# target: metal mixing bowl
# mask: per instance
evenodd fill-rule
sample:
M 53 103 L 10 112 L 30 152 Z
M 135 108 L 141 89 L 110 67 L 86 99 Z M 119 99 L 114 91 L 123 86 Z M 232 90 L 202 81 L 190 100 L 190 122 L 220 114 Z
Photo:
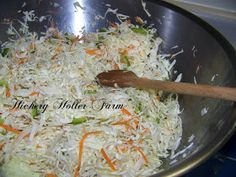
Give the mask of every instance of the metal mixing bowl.
M 20 18 L 22 14 L 16 12 L 19 10 L 29 10 L 34 9 L 38 16 L 48 14 L 52 15 L 60 30 L 72 32 L 78 35 L 80 27 L 85 26 L 86 31 L 93 31 L 96 29 L 107 25 L 106 19 L 93 25 L 95 15 L 104 15 L 107 8 L 104 4 L 111 4 L 112 9 L 118 8 L 120 13 L 129 15 L 133 20 L 135 16 L 140 16 L 150 24 L 152 24 L 158 29 L 158 33 L 164 40 L 162 47 L 162 52 L 170 53 L 174 53 L 183 48 L 184 52 L 176 57 L 177 63 L 174 70 L 178 70 L 178 73 L 183 73 L 183 82 L 193 82 L 195 77 L 197 83 L 226 86 L 235 86 L 236 53 L 234 48 L 230 45 L 222 35 L 205 22 L 193 15 L 181 9 L 166 3 L 153 0 L 147 1 L 147 8 L 152 16 L 149 18 L 143 9 L 140 1 L 134 0 L 84 0 L 78 1 L 87 9 L 84 11 L 79 10 L 76 13 L 73 5 L 74 1 L 70 0 L 47 1 L 33 0 L 25 0 L 27 5 L 21 8 L 23 1 L 13 0 L 10 1 L 0 1 L 0 40 L 5 41 L 7 37 L 5 32 L 8 26 L 6 23 L 10 20 Z M 185 173 L 205 160 L 222 147 L 234 131 L 236 124 L 235 118 L 236 116 L 236 108 L 234 102 L 206 98 L 187 96 L 180 96 L 180 101 L 183 111 L 181 115 L 183 122 L 183 138 L 177 151 L 180 151 L 189 145 L 188 138 L 193 134 L 195 137 L 193 141 L 194 144 L 185 152 L 186 156 L 184 159 L 181 155 L 177 157 L 177 162 L 169 166 L 170 159 L 164 160 L 164 170 L 153 176 L 177 176 Z M 31 30 L 38 31 L 46 31 L 44 26 L 49 24 L 40 24 L 31 23 Z M 115 15 L 109 14 L 106 18 L 112 21 L 117 21 Z M 201 116 L 201 112 L 205 107 L 208 111 L 206 115 Z M 57 2 L 62 7 L 55 7 L 53 2 Z M 215 74 L 217 74 L 214 81 L 210 81 Z M 178 49 L 170 48 L 177 45 Z

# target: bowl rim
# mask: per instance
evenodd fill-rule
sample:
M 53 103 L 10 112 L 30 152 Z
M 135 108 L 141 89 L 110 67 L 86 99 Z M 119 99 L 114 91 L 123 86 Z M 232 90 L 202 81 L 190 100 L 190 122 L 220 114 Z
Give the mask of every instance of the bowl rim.
M 155 177 L 159 176 L 168 177 L 180 176 L 186 173 L 195 167 L 197 167 L 208 159 L 221 148 L 228 141 L 235 131 L 236 129 L 236 104 L 234 103 L 232 107 L 232 111 L 229 115 L 229 117 L 235 117 L 235 119 L 234 124 L 230 125 L 230 128 L 221 132 L 223 135 L 220 140 L 216 143 L 214 147 L 211 146 L 210 143 L 205 147 L 201 149 L 190 157 L 189 161 L 183 162 L 174 166 L 175 167 L 171 167 L 165 171 L 162 171 L 158 173 L 151 176 L 151 177 Z M 181 14 L 192 21 L 196 24 L 198 25 L 208 32 L 219 44 L 225 52 L 235 69 L 234 72 L 235 77 L 236 75 L 236 50 L 228 40 L 216 29 L 211 25 L 199 17 L 188 11 L 182 8 L 167 2 L 154 0 L 147 0 L 145 1 L 150 2 L 156 4 L 157 4 L 165 8 L 170 9 L 180 14 Z M 213 143 L 217 140 L 213 139 L 212 141 Z

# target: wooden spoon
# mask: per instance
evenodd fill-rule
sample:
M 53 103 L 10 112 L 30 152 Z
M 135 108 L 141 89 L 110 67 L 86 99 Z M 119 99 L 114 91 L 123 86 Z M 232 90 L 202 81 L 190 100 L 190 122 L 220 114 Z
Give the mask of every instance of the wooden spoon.
M 96 76 L 97 81 L 102 85 L 104 86 L 117 87 L 123 88 L 124 87 L 131 87 L 145 89 L 150 89 L 161 90 L 169 92 L 177 93 L 182 94 L 198 96 L 214 98 L 236 101 L 236 88 L 223 87 L 206 85 L 194 84 L 189 83 L 173 82 L 168 81 L 152 80 L 145 78 L 139 78 L 136 74 L 131 71 L 119 70 L 112 70 L 110 71 L 101 73 Z

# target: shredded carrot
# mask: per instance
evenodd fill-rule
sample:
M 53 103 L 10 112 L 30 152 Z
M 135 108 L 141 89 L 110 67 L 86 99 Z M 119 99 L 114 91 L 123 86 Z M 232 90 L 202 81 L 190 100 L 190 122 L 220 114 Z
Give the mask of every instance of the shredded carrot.
M 8 111 L 13 113 L 19 110 L 20 109 L 15 108 L 11 109 L 13 108 L 9 109 L 10 110 Z
M 49 173 L 44 176 L 46 177 L 58 177 L 56 176 L 58 175 Z
M 122 113 L 127 115 L 130 116 L 132 115 L 127 109 L 123 108 L 121 110 Z
M 58 45 L 55 49 L 55 52 L 59 54 L 60 53 L 62 52 L 62 48 L 59 46 Z
M 116 28 L 118 27 L 117 24 L 114 23 L 110 21 L 108 21 L 109 26 Z
M 141 136 L 145 136 L 143 135 L 146 134 L 149 130 L 149 128 L 144 128 L 144 130 L 141 134 Z
M 116 63 L 114 63 L 114 69 L 116 70 L 120 70 L 120 68 L 118 64 Z
M 124 55 L 128 55 L 128 50 L 126 49 L 119 49 L 119 54 Z
M 33 92 L 28 96 L 39 96 L 39 92 Z
M 140 121 L 136 119 L 132 122 L 134 122 L 136 129 L 138 126 L 139 122 Z
M 36 46 L 35 43 L 30 43 L 29 48 L 31 50 L 35 50 Z
M 120 54 L 123 55 L 128 55 L 128 52 L 133 49 L 135 48 L 135 46 L 131 44 L 132 45 L 130 45 L 126 48 L 120 48 L 118 49 Z
M 85 52 L 89 55 L 95 55 L 99 54 L 99 50 L 95 49 L 85 49 Z
M 42 148 L 38 143 L 36 146 L 36 149 L 38 149 Z
M 136 15 L 135 20 L 136 22 L 142 25 L 144 24 L 144 22 L 141 17 L 137 16 Z
M 128 150 L 127 146 L 123 146 L 125 147 L 121 147 L 121 151 L 124 153 L 128 151 Z
M 51 57 L 51 60 L 54 60 L 58 58 L 58 53 L 57 53 Z
M 128 149 L 127 145 L 123 144 L 119 145 L 118 146 L 117 144 L 116 149 L 119 153 L 124 153 L 128 151 Z
M 10 89 L 9 87 L 6 87 L 6 97 L 10 97 L 11 96 Z
M 159 95 L 158 96 L 157 94 L 156 98 L 159 102 L 161 98 Z
M 128 119 L 122 119 L 112 123 L 110 124 L 114 125 L 120 125 L 128 122 L 134 118 L 130 118 Z
M 17 90 L 17 85 L 15 83 L 13 88 L 14 92 L 18 91 Z
M 127 120 L 122 120 L 114 123 L 111 124 L 114 125 L 125 125 L 125 126 L 127 129 L 130 128 L 134 130 L 135 130 L 134 127 L 133 128 Z
M 0 127 L 6 130 L 6 131 L 14 133 L 18 135 L 22 133 L 22 131 L 17 129 L 5 124 L 0 124 Z M 29 137 L 29 134 L 27 134 L 23 136 L 25 137 L 23 138 L 28 137 Z
M 78 164 L 76 168 L 74 173 L 74 177 L 77 177 L 79 174 L 80 169 L 82 161 L 83 148 L 84 148 L 83 146 L 85 141 L 88 136 L 93 135 L 97 135 L 103 132 L 99 131 L 96 131 L 94 132 L 88 132 L 83 135 L 81 141 L 80 139 L 79 148 L 79 153 Z
M 122 122 L 124 123 L 116 124 L 117 125 L 125 125 L 126 129 L 129 129 L 130 128 L 134 130 L 134 128 L 127 122 Z
M 23 132 L 10 126 L 5 124 L 0 124 L 0 127 L 10 132 L 12 132 L 16 134 L 21 134 L 19 133 Z
M 131 45 L 128 46 L 128 50 L 131 50 L 135 48 L 135 46 L 131 44 Z
M 131 20 L 129 19 L 127 19 L 126 22 L 127 24 L 131 24 Z
M 136 150 L 140 153 L 144 160 L 145 160 L 146 164 L 148 163 L 148 160 L 146 156 L 142 150 L 142 149 L 138 147 L 134 147 L 135 149 Z
M 136 125 L 135 128 L 130 124 L 130 122 L 133 118 L 132 116 L 131 118 L 124 120 L 126 119 L 124 119 L 111 123 L 111 125 L 123 125 L 127 128 L 125 129 L 130 129 L 128 128 L 135 130 L 136 129 Z M 131 115 L 130 113 L 129 115 Z
M 142 144 L 143 140 L 141 139 L 139 139 L 138 142 L 138 144 Z
M 21 58 L 18 60 L 18 64 L 25 64 L 27 60 L 26 58 Z
M 130 139 L 126 141 L 127 144 L 132 145 L 133 144 L 133 140 Z
M 0 143 L 0 152 L 2 150 L 5 144 L 6 143 L 2 143 L 1 145 Z
M 104 149 L 102 147 L 101 152 L 104 158 L 110 167 L 112 171 L 116 171 L 116 169 L 110 158 L 108 156 Z

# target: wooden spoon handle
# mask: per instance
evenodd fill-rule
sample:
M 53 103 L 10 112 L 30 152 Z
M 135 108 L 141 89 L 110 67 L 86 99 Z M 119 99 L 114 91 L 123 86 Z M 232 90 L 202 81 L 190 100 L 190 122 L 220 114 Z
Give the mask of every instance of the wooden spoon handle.
M 223 87 L 204 85 L 198 84 L 194 84 L 178 82 L 172 82 L 164 81 L 152 80 L 143 78 L 139 78 L 136 82 L 132 83 L 135 85 L 130 84 L 133 86 L 140 88 L 148 88 L 158 90 L 160 90 L 182 94 L 207 97 L 223 99 L 227 100 L 236 101 L 236 88 Z

